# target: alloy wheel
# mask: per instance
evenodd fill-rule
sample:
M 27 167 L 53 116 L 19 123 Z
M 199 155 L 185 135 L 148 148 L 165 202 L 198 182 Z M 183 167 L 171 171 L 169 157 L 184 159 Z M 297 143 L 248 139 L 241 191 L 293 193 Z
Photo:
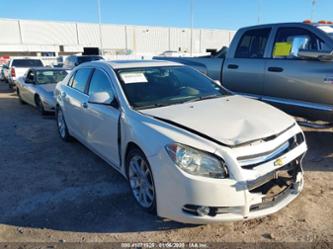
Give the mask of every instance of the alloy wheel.
M 151 207 L 154 203 L 155 197 L 155 189 L 154 187 L 152 173 L 145 159 L 140 155 L 134 155 L 129 162 L 129 180 L 131 189 L 134 196 L 137 201 L 142 207 L 147 209 Z

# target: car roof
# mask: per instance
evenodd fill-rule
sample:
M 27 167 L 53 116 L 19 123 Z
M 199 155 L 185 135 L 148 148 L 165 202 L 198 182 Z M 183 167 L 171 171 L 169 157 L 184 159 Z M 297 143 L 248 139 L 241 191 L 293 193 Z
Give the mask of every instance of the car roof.
M 104 58 L 100 55 L 71 55 L 67 57 L 79 57 L 77 58 L 86 57 L 97 57 Z
M 161 60 L 115 60 L 113 61 L 98 61 L 90 62 L 88 63 L 95 64 L 107 64 L 113 68 L 114 69 L 136 68 L 152 67 L 163 66 L 181 66 L 182 64 L 174 62 Z M 87 65 L 87 63 L 84 64 Z
M 293 25 L 302 26 L 318 26 L 318 23 L 312 23 L 296 22 L 286 22 L 282 23 L 275 23 L 261 24 L 249 26 L 243 27 L 240 29 L 257 28 L 264 28 L 278 26 L 288 26 L 290 25 L 295 26 Z
M 44 67 L 32 67 L 31 70 L 40 71 L 66 71 L 66 69 L 64 68 L 60 68 Z

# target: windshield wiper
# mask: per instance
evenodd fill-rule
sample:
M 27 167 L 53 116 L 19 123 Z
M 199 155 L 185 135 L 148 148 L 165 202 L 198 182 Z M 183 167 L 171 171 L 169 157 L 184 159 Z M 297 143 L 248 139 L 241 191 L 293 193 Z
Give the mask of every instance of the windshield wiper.
M 154 108 L 162 107 L 170 105 L 171 104 L 165 104 L 157 103 L 155 104 L 148 105 L 142 106 L 135 106 L 135 109 L 139 110 L 143 109 L 147 109 Z
M 219 95 L 215 94 L 214 95 L 210 95 L 202 96 L 191 99 L 187 101 L 181 102 L 184 103 L 195 102 L 203 100 L 211 99 L 216 98 L 223 97 L 223 95 Z

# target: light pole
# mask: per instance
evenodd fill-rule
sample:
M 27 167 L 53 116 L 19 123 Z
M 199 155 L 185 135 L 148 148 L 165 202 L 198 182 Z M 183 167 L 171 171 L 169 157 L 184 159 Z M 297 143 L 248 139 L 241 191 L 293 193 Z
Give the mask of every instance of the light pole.
M 315 12 L 316 5 L 317 1 L 316 0 L 312 0 L 312 8 L 311 17 L 311 21 L 314 22 Z
M 257 0 L 258 10 L 257 24 L 260 24 L 261 22 L 261 10 L 262 4 L 261 0 Z
M 190 54 L 192 57 L 193 53 L 193 0 L 190 0 L 190 7 L 191 23 L 190 38 Z
M 103 48 L 102 33 L 101 18 L 101 11 L 100 0 L 97 0 L 97 10 L 98 14 L 99 26 L 99 32 L 100 48 L 100 52 L 103 57 L 104 52 L 103 54 Z

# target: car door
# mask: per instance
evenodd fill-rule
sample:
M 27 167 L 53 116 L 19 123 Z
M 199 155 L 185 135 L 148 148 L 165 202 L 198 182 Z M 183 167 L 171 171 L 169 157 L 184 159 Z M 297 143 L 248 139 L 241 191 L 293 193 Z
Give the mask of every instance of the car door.
M 259 29 L 251 29 L 244 32 L 240 32 L 238 39 L 235 40 L 235 46 L 232 45 L 228 53 L 224 64 L 222 78 L 222 84 L 229 89 L 235 92 L 248 95 L 259 96 L 263 94 L 263 87 L 265 64 L 265 60 L 263 59 L 267 45 L 268 40 L 271 32 L 271 28 L 261 28 Z
M 325 111 L 333 109 L 333 61 L 323 61 L 298 58 L 298 53 L 299 49 L 313 51 L 325 51 L 332 50 L 325 41 L 312 31 L 304 27 L 294 27 L 278 27 L 273 45 L 270 52 L 271 57 L 267 59 L 264 92 L 265 97 L 263 99 L 281 108 L 291 112 L 296 115 L 302 115 L 303 109 Z
M 85 140 L 85 134 L 87 133 L 85 124 L 86 120 L 86 110 L 85 106 L 88 100 L 87 89 L 87 85 L 90 79 L 93 69 L 91 68 L 81 68 L 76 71 L 69 83 L 66 87 L 66 90 L 62 97 L 64 104 L 64 111 L 66 123 L 70 131 L 76 138 L 82 142 L 86 141 Z
M 35 101 L 36 85 L 37 84 L 36 79 L 36 71 L 34 70 L 29 70 L 25 79 L 24 86 L 24 97 L 26 101 L 27 102 L 32 105 L 35 105 Z
M 32 91 L 31 91 L 34 86 L 35 82 L 35 74 L 34 70 L 29 70 L 26 75 L 26 77 L 22 78 L 20 81 L 19 87 L 21 98 L 28 103 L 32 105 L 34 105 L 34 98 Z
M 87 103 L 85 113 L 86 117 L 85 124 L 87 126 L 86 130 L 85 139 L 87 143 L 94 151 L 111 164 L 117 167 L 120 161 L 119 156 L 118 139 L 120 111 L 116 105 L 105 105 L 101 104 Z M 115 96 L 115 92 L 112 84 L 112 80 L 104 70 L 100 69 L 95 69 L 90 81 L 88 94 L 90 97 L 93 93 L 104 92 L 108 92 L 110 95 Z

